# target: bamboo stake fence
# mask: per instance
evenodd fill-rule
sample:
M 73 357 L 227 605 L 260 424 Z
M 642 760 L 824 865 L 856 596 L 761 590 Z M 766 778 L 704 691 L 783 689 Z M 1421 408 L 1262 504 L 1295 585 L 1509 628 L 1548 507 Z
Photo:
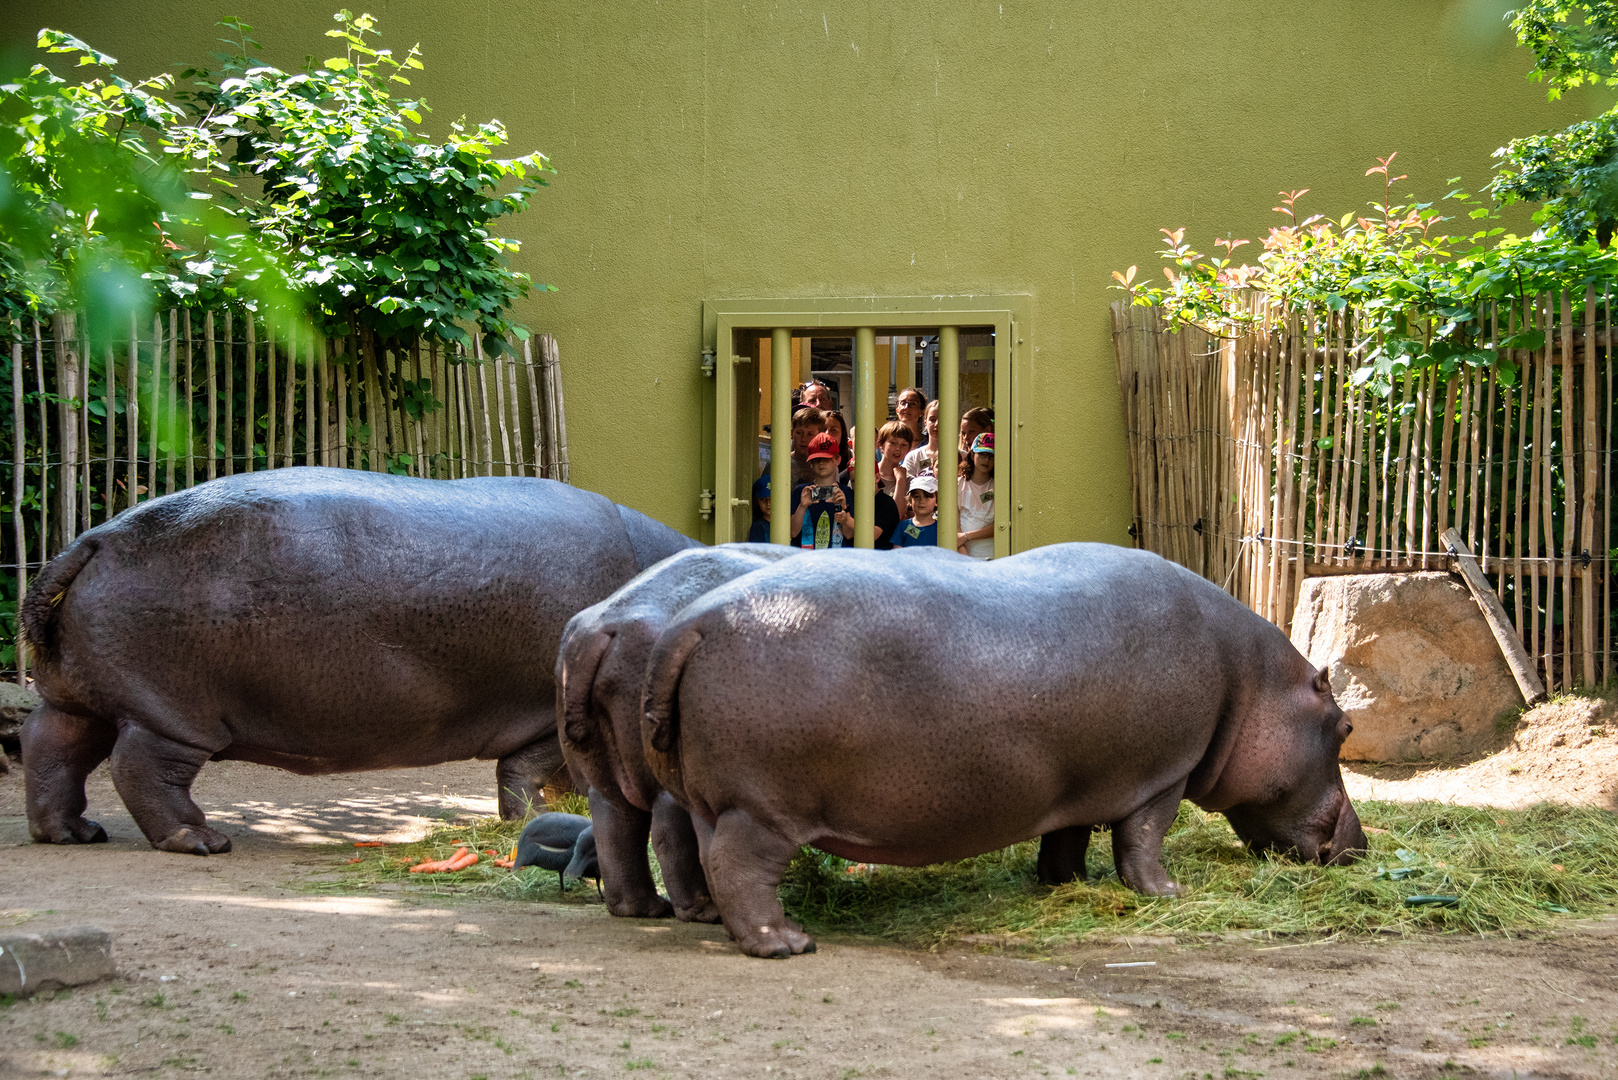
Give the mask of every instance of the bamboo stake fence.
M 566 430 L 557 344 L 549 334 L 513 345 L 516 356 L 486 359 L 479 344 L 470 355 L 435 342 L 394 349 L 358 331 L 331 340 L 241 310 L 171 310 L 104 340 L 91 338 L 86 320 L 71 314 L 0 325 L 0 365 L 9 366 L 10 408 L 0 415 L 0 455 L 9 463 L 11 529 L 0 531 L 0 613 L 6 623 L 0 675 L 23 682 L 28 661 L 14 613 L 31 577 L 79 535 L 131 505 L 217 477 L 296 465 L 321 465 L 441 479 L 487 476 L 535 476 L 568 481 Z
M 1158 309 L 1112 304 L 1114 336 L 1132 479 L 1134 542 L 1207 577 L 1288 632 L 1301 583 L 1309 575 L 1453 569 L 1442 534 L 1453 526 L 1470 546 L 1550 690 L 1601 683 L 1613 675 L 1614 550 L 1611 490 L 1614 387 L 1612 296 L 1590 289 L 1581 294 L 1544 295 L 1492 310 L 1481 332 L 1491 345 L 1526 329 L 1546 332 L 1542 348 L 1506 350 L 1520 370 L 1514 384 L 1495 369 L 1463 367 L 1448 377 L 1431 368 L 1403 376 L 1386 399 L 1350 379 L 1377 345 L 1352 310 L 1289 313 L 1278 330 L 1218 339 L 1193 326 L 1170 332 Z

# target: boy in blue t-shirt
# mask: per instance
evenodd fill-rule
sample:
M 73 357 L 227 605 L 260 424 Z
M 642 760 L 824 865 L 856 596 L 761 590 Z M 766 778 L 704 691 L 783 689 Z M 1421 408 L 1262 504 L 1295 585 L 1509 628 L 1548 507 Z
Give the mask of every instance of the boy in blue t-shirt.
M 894 547 L 937 546 L 937 478 L 931 474 L 914 477 L 909 483 L 908 492 L 913 516 L 899 523 L 893 534 Z
M 819 549 L 851 547 L 854 531 L 854 520 L 848 509 L 852 501 L 852 494 L 846 486 L 837 483 L 839 457 L 836 437 L 822 432 L 809 442 L 807 461 L 811 482 L 800 485 L 793 491 L 791 523 L 792 544 L 806 548 Z

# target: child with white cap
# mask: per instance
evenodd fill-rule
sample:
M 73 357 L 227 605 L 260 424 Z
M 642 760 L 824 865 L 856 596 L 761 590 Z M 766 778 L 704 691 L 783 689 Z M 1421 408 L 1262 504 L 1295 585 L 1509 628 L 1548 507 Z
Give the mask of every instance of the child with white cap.
M 929 474 L 910 479 L 908 491 L 912 516 L 900 522 L 893 534 L 893 546 L 898 547 L 921 546 L 937 546 L 937 477 Z

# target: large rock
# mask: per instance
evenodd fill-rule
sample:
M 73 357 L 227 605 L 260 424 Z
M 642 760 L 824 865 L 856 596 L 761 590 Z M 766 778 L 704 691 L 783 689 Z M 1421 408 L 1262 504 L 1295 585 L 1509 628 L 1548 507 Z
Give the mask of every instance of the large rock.
M 0 681 L 0 740 L 14 741 L 19 738 L 22 723 L 30 713 L 42 703 L 41 697 L 35 692 L 9 681 Z
M 1497 722 L 1523 705 L 1519 690 L 1479 608 L 1460 578 L 1444 571 L 1315 577 L 1304 581 L 1292 623 L 1292 642 L 1315 666 L 1329 666 L 1334 696 L 1355 727 L 1340 751 L 1343 759 L 1388 762 L 1455 758 L 1486 749 L 1495 738 Z

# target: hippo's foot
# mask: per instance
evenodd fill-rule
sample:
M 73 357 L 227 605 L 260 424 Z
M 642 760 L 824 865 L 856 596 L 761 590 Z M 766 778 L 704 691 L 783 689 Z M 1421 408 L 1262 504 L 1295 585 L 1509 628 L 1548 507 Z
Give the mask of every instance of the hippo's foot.
M 1112 825 L 1115 864 L 1121 880 L 1134 891 L 1149 895 L 1173 897 L 1178 894 L 1177 886 L 1169 880 L 1161 864 L 1163 841 L 1177 814 L 1185 784 L 1183 778 L 1131 814 Z
M 712 893 L 722 914 L 725 927 L 743 953 L 764 958 L 783 958 L 815 950 L 815 942 L 785 915 L 777 896 L 778 887 L 799 845 L 757 824 L 744 810 L 732 809 L 720 813 L 709 838 L 703 846 L 702 861 Z
M 651 897 L 637 898 L 616 898 L 609 896 L 607 902 L 608 912 L 616 917 L 655 919 L 669 918 L 674 915 L 674 907 L 669 901 L 654 893 Z
M 84 779 L 112 752 L 117 733 L 114 725 L 91 718 L 68 714 L 46 703 L 33 711 L 24 721 L 21 737 L 24 760 L 27 816 L 31 838 L 38 843 L 69 844 L 106 843 L 107 834 L 100 825 L 83 817 L 87 804 Z
M 791 956 L 816 952 L 816 942 L 788 920 L 782 919 L 779 926 L 764 925 L 746 929 L 735 937 L 738 946 L 744 954 L 769 959 L 783 959 Z
M 30 823 L 30 835 L 35 842 L 57 844 L 87 844 L 106 843 L 108 839 L 106 831 L 99 823 L 79 816 L 61 822 L 37 825 Z
M 674 912 L 676 919 L 683 922 L 704 923 L 712 924 L 722 922 L 722 917 L 718 907 L 711 898 L 705 898 L 699 903 L 692 906 L 675 906 Z
M 231 848 L 231 841 L 226 835 L 206 826 L 187 825 L 182 827 L 160 841 L 154 842 L 152 846 L 160 850 L 204 856 L 229 852 Z

